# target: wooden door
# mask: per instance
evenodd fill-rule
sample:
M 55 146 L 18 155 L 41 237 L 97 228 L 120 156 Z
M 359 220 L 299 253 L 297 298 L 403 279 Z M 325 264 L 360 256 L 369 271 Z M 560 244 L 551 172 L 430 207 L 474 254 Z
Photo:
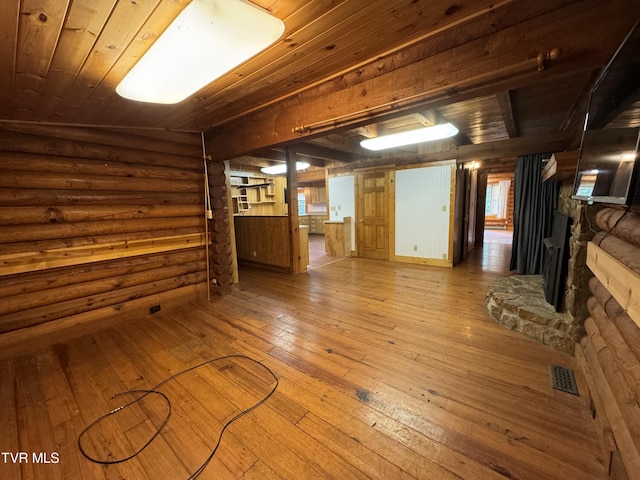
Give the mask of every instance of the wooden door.
M 461 169 L 456 169 L 456 183 L 454 217 L 454 252 L 453 263 L 455 265 L 464 260 L 475 245 L 476 234 L 477 170 Z
M 358 232 L 357 239 L 359 256 L 368 258 L 389 259 L 389 254 L 389 220 L 388 207 L 389 203 L 388 196 L 388 172 L 376 172 L 358 175 L 358 209 L 357 213 L 358 223 Z

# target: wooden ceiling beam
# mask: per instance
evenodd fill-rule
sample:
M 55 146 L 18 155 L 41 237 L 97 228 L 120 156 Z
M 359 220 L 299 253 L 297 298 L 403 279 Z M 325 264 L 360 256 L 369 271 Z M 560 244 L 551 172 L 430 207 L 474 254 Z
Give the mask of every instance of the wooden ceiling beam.
M 421 124 L 426 127 L 435 125 L 441 117 L 438 113 L 433 110 L 426 110 L 428 111 L 412 113 L 412 116 Z
M 243 156 L 230 161 L 230 170 L 234 172 L 251 172 L 256 173 L 260 172 L 261 167 L 269 166 L 275 164 L 266 159 L 258 157 L 250 156 Z
M 512 90 L 505 90 L 507 91 L 498 92 L 496 96 L 498 103 L 507 132 L 510 138 L 518 137 L 518 130 L 512 102 Z
M 538 153 L 552 153 L 564 150 L 568 136 L 562 132 L 552 135 L 522 137 L 479 144 L 452 146 L 443 143 L 440 149 L 417 155 L 398 155 L 393 157 L 373 158 L 352 162 L 351 164 L 330 169 L 331 174 L 346 173 L 355 169 L 380 167 L 391 163 L 397 165 L 408 165 L 442 161 L 454 159 L 459 163 L 463 163 L 471 161 L 481 161 L 484 170 L 494 165 L 504 169 L 504 159 L 524 155 Z
M 280 149 L 265 149 L 257 151 L 251 153 L 252 156 L 268 160 L 272 160 L 278 162 L 286 162 L 285 154 L 284 150 Z
M 323 168 L 326 166 L 326 160 L 314 157 L 303 155 L 305 154 L 296 153 L 296 155 L 299 161 L 308 163 L 312 166 L 316 167 Z
M 275 148 L 254 152 L 252 153 L 251 158 L 262 160 L 262 166 L 277 164 L 286 162 L 286 155 L 284 150 Z M 294 145 L 290 147 L 290 154 L 305 158 L 297 158 L 314 166 L 321 167 L 325 167 L 325 160 L 315 155 L 311 155 L 305 152 L 306 148 Z M 233 160 L 241 160 L 248 157 L 243 156 Z M 311 147 L 308 151 L 314 151 Z
M 326 160 L 344 162 L 350 162 L 356 159 L 354 155 L 350 153 L 309 143 L 303 143 L 299 144 L 294 144 L 289 147 L 292 151 L 299 155 L 303 155 L 319 159 Z
M 208 141 L 225 138 L 214 154 L 217 159 L 233 158 L 246 152 L 271 145 L 290 144 L 303 137 L 321 136 L 336 128 L 352 128 L 403 113 L 441 106 L 448 103 L 496 93 L 544 79 L 557 78 L 602 65 L 611 53 L 601 45 L 605 38 L 612 43 L 612 51 L 621 39 L 611 37 L 611 31 L 627 32 L 640 7 L 621 0 L 613 0 L 604 6 L 599 1 L 591 0 L 585 3 L 573 4 L 497 32 L 488 38 L 480 38 L 396 69 L 392 59 L 383 59 L 353 73 L 310 89 L 261 110 L 209 130 L 207 134 Z M 544 71 L 539 71 L 538 55 L 557 48 L 563 53 L 559 59 L 544 64 Z M 601 16 L 612 8 L 612 22 L 594 22 L 594 12 Z M 620 15 L 621 10 L 627 11 L 630 15 Z M 352 77 L 364 79 L 354 83 Z
M 324 169 L 308 169 L 310 170 L 302 171 L 298 172 L 298 185 L 303 184 L 324 183 L 326 179 L 326 175 Z
M 329 133 L 328 135 L 316 138 L 310 140 L 310 142 L 354 155 L 357 157 L 367 157 L 371 156 L 371 152 L 360 146 L 360 137 L 349 137 L 335 133 Z
M 366 138 L 374 138 L 379 136 L 379 129 L 377 124 L 372 124 L 366 125 L 359 127 L 357 127 L 351 131 Z

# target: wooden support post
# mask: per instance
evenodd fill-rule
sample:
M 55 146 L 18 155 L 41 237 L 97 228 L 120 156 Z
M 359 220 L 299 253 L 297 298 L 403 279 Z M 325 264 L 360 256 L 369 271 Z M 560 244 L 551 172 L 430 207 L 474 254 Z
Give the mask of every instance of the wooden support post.
M 296 155 L 292 153 L 287 146 L 285 153 L 287 168 L 287 183 L 288 205 L 289 231 L 290 253 L 291 257 L 290 270 L 293 275 L 303 271 L 301 264 L 299 230 L 299 217 L 297 195 L 298 186 L 296 164 Z

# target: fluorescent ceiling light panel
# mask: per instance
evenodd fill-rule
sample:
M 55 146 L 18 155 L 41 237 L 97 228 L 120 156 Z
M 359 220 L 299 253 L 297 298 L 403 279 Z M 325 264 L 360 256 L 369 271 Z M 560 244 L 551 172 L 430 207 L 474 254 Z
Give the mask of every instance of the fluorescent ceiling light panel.
M 360 145 L 364 148 L 375 151 L 419 143 L 452 137 L 458 133 L 458 129 L 450 123 L 445 123 L 409 131 L 372 138 L 361 141 Z
M 287 164 L 279 164 L 274 166 L 262 167 L 261 170 L 264 173 L 274 175 L 282 174 L 286 173 L 287 169 Z M 309 168 L 310 164 L 306 162 L 296 162 L 296 171 L 305 170 L 303 169 Z
M 284 23 L 260 8 L 242 0 L 193 0 L 178 16 L 125 77 L 116 88 L 117 93 L 126 98 L 149 103 L 173 104 L 181 101 L 266 48 L 280 38 L 284 31 Z

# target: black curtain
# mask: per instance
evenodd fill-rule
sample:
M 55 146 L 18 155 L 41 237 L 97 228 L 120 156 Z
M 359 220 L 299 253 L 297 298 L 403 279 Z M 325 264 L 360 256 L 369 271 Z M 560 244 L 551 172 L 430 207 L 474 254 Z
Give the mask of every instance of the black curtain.
M 517 157 L 514 182 L 514 228 L 510 269 L 518 274 L 533 275 L 542 273 L 543 247 L 543 239 L 550 236 L 554 212 L 557 208 L 558 194 L 558 184 L 552 181 L 542 182 L 543 159 L 552 156 L 548 154 L 536 154 Z

